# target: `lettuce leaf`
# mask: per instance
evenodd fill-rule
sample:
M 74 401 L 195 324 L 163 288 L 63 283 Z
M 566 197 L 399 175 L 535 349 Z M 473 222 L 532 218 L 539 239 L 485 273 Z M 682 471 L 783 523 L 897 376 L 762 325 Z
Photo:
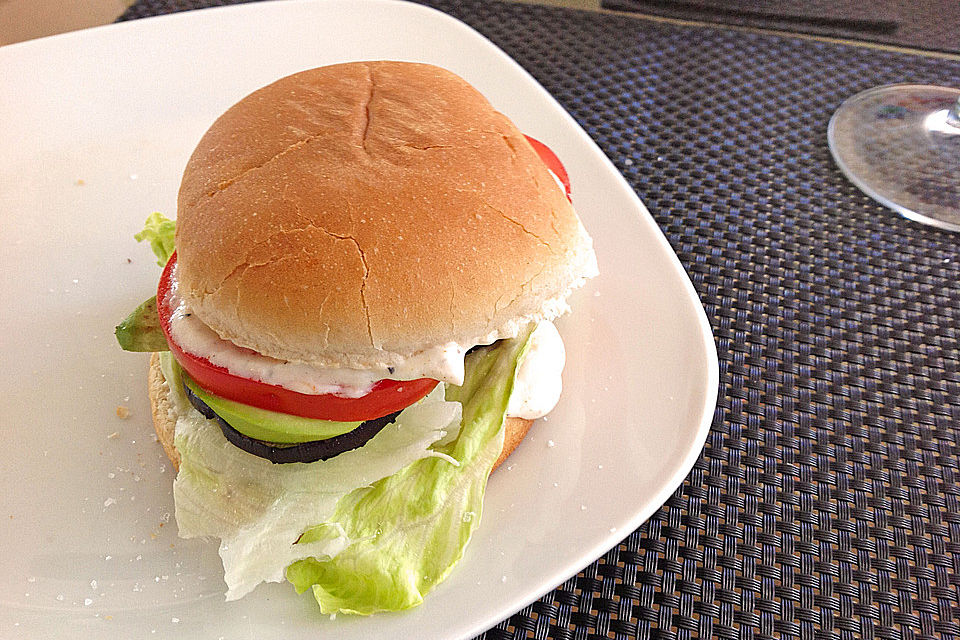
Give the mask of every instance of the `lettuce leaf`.
M 323 613 L 369 614 L 383 610 L 403 610 L 420 604 L 424 595 L 445 578 L 460 559 L 473 532 L 479 524 L 487 478 L 503 446 L 503 423 L 518 364 L 526 351 L 530 330 L 522 336 L 471 351 L 466 358 L 466 375 L 463 387 L 447 387 L 447 399 L 462 402 L 463 420 L 459 436 L 445 444 L 435 444 L 433 449 L 458 462 L 455 466 L 445 459 L 423 458 L 370 486 L 355 490 L 337 503 L 333 517 L 303 534 L 297 546 L 326 542 L 337 530 L 349 543 L 340 553 L 326 558 L 317 556 L 294 562 L 285 573 L 299 593 L 311 589 Z
M 143 230 L 133 237 L 138 241 L 149 240 L 153 251 L 158 259 L 158 266 L 164 267 L 174 251 L 175 221 L 169 219 L 158 212 L 154 212 L 147 219 Z
M 356 541 L 354 534 L 335 524 L 321 528 L 309 541 L 300 539 L 302 533 L 320 523 L 328 522 L 339 500 L 360 487 L 367 487 L 420 459 L 431 458 L 441 467 L 453 465 L 429 446 L 460 426 L 461 404 L 444 399 L 441 385 L 421 401 L 404 410 L 393 424 L 386 427 L 364 446 L 331 459 L 310 463 L 274 464 L 236 448 L 225 439 L 215 421 L 205 419 L 189 403 L 183 394 L 178 369 L 168 352 L 161 355 L 161 365 L 171 390 L 170 396 L 178 414 L 174 443 L 181 456 L 181 467 L 173 486 L 179 535 L 185 538 L 213 536 L 221 539 L 220 550 L 228 588 L 227 600 L 239 599 L 264 581 L 281 582 L 286 567 L 306 557 L 331 558 Z

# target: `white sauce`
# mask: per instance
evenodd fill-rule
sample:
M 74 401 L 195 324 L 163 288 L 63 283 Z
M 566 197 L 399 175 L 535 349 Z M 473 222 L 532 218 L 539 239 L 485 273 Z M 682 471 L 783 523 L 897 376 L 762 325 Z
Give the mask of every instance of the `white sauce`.
M 558 402 L 562 389 L 562 372 L 565 362 L 565 351 L 561 336 L 552 322 L 545 321 L 538 324 L 531 337 L 527 353 L 519 367 L 513 393 L 510 399 L 507 412 L 507 416 L 531 419 L 535 419 L 543 416 L 550 412 Z
M 409 380 L 427 377 L 456 385 L 462 384 L 464 376 L 464 354 L 472 345 L 465 346 L 452 342 L 419 352 L 388 369 L 387 363 L 370 369 L 331 368 L 306 363 L 279 360 L 236 345 L 222 338 L 194 314 L 178 293 L 175 268 L 172 274 L 169 304 L 174 309 L 170 321 L 171 332 L 178 345 L 186 352 L 205 358 L 233 374 L 307 394 L 333 394 L 345 397 L 359 397 L 367 393 L 379 379 Z M 517 380 L 507 415 L 532 419 L 548 414 L 559 398 L 564 357 L 563 343 L 554 325 L 548 321 L 541 321 L 531 337 L 531 344 L 518 372 Z

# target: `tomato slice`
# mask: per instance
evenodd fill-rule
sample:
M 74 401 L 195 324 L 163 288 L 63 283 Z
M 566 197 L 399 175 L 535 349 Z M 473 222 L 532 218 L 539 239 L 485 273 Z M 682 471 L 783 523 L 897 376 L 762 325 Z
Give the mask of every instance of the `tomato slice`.
M 376 383 L 368 394 L 358 398 L 348 398 L 330 394 L 305 394 L 274 385 L 236 375 L 200 356 L 186 352 L 173 339 L 170 328 L 170 318 L 173 310 L 169 302 L 172 269 L 176 263 L 175 252 L 166 265 L 159 281 L 157 298 L 160 323 L 172 353 L 178 362 L 197 384 L 211 392 L 224 398 L 263 409 L 310 418 L 338 421 L 362 421 L 375 419 L 403 409 L 426 395 L 438 384 L 437 380 L 423 378 L 410 381 L 382 380 Z
M 538 154 L 549 170 L 555 174 L 563 185 L 568 200 L 572 202 L 571 195 L 571 187 L 568 174 L 564 166 L 554 152 L 547 146 L 538 140 L 527 135 L 524 136 Z

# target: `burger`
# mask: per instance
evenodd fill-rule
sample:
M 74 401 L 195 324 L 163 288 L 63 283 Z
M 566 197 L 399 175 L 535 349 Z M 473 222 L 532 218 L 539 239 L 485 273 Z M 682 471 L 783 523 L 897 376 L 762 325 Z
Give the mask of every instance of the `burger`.
M 245 97 L 216 120 L 197 145 L 183 172 L 175 223 L 155 213 L 137 239 L 149 239 L 163 268 L 156 294 L 116 328 L 119 341 L 127 350 L 150 351 L 149 391 L 158 439 L 178 470 L 174 490 L 179 536 L 219 538 L 228 599 L 240 598 L 262 582 L 289 580 L 299 592 L 310 590 L 324 613 L 369 613 L 413 607 L 454 567 L 480 520 L 486 478 L 522 440 L 533 420 L 549 412 L 559 398 L 565 350 L 552 320 L 568 310 L 567 296 L 598 272 L 592 242 L 571 205 L 566 171 L 548 148 L 524 135 L 465 80 L 436 66 L 392 61 L 337 64 L 287 76 Z

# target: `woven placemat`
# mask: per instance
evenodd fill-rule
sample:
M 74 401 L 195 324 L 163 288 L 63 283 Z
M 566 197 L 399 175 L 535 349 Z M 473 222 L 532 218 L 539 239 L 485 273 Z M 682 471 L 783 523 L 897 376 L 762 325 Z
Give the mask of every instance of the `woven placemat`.
M 512 638 L 839 638 L 928 639 L 960 637 L 960 497 L 957 428 L 960 418 L 960 236 L 908 222 L 869 199 L 840 175 L 825 144 L 828 118 L 844 98 L 873 85 L 902 81 L 960 85 L 960 63 L 794 38 L 652 22 L 624 16 L 484 1 L 429 3 L 476 27 L 534 74 L 595 139 L 644 200 L 690 275 L 712 323 L 721 363 L 720 401 L 704 451 L 685 482 L 650 520 L 594 564 L 485 634 L 488 640 Z M 200 4 L 148 0 L 135 3 L 123 17 L 133 18 Z
M 901 46 L 936 51 L 960 53 L 960 4 L 955 0 L 802 0 L 601 0 L 601 6 L 607 9 L 638 12 L 649 15 L 803 33 Z

